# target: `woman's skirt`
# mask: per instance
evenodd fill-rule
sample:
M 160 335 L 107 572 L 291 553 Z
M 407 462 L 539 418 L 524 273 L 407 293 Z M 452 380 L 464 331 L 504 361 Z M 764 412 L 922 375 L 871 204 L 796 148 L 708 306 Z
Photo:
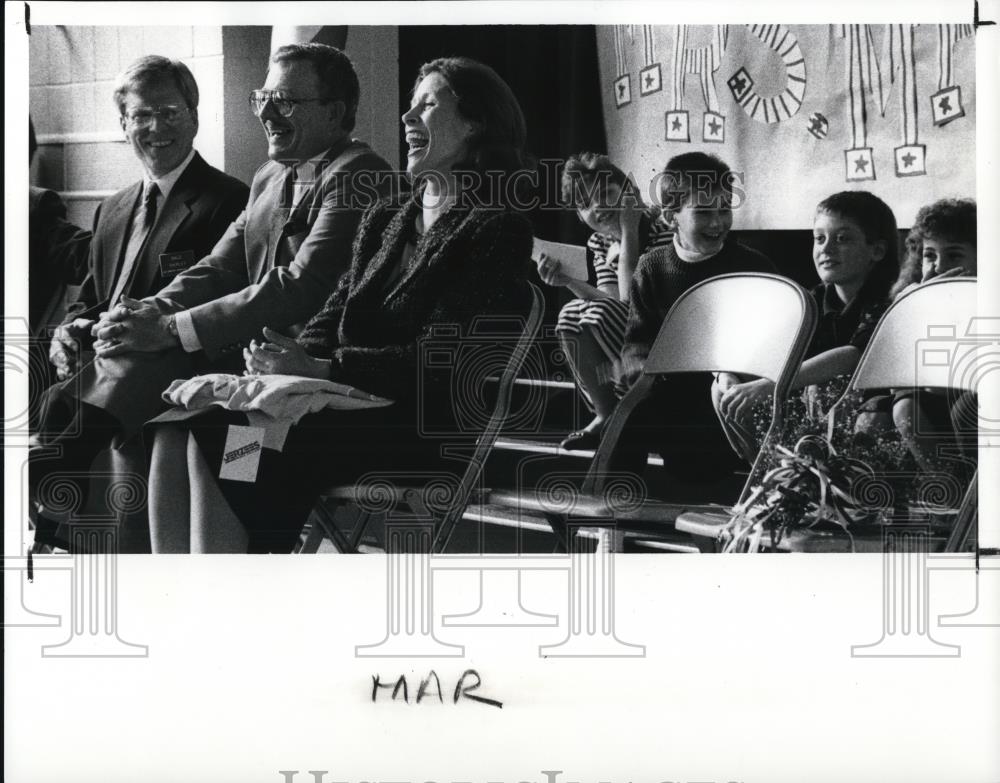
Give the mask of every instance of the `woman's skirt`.
M 218 478 L 225 459 L 226 443 L 230 425 L 248 426 L 249 420 L 245 413 L 217 408 L 209 409 L 186 421 L 173 423 L 189 430 L 193 435 L 227 503 L 248 532 L 250 553 L 289 552 L 294 548 L 309 513 L 324 490 L 331 485 L 353 483 L 368 474 L 377 474 L 381 480 L 397 481 L 403 485 L 416 472 L 426 476 L 429 471 L 449 471 L 449 479 L 457 472 L 455 461 L 446 462 L 440 458 L 440 445 L 436 440 L 422 438 L 411 406 L 394 406 L 354 410 L 327 409 L 305 416 L 289 430 L 281 450 L 262 448 L 255 482 Z

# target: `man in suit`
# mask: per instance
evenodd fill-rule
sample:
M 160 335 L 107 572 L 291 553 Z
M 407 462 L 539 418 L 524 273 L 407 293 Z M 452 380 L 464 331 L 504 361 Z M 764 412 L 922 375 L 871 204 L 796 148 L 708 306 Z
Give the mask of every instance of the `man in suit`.
M 250 191 L 245 184 L 208 165 L 192 147 L 198 128 L 199 90 L 190 69 L 182 62 L 155 55 L 140 58 L 119 74 L 112 95 L 124 135 L 142 169 L 144 178 L 106 199 L 95 213 L 93 236 L 87 231 L 89 250 L 82 286 L 50 342 L 49 359 L 59 380 L 71 379 L 83 358 L 90 355 L 91 330 L 101 314 L 126 297 L 144 297 L 156 292 L 175 276 L 209 252 L 245 205 Z M 32 460 L 30 471 L 32 484 L 55 471 L 86 472 L 95 456 L 110 440 L 101 429 L 106 423 L 98 410 L 85 419 L 77 415 L 81 404 L 56 385 L 42 395 L 39 406 L 40 419 L 32 423 L 38 443 L 60 448 L 41 452 L 45 461 Z M 33 293 L 40 281 L 30 281 Z
M 48 361 L 48 346 L 42 343 L 51 335 L 50 329 L 57 326 L 63 315 L 63 305 L 68 286 L 80 285 L 86 275 L 92 232 L 68 222 L 66 205 L 55 191 L 29 184 L 28 263 L 29 295 L 28 310 L 30 334 L 35 338 L 30 345 L 30 363 L 32 370 L 28 375 L 30 424 L 33 430 L 37 426 L 38 401 L 45 390 L 57 378 Z M 38 146 L 33 124 L 29 116 L 29 162 L 33 162 Z
M 91 236 L 91 232 L 70 223 L 67 219 L 66 206 L 55 191 L 29 184 L 29 323 L 32 335 L 43 335 L 58 304 L 56 300 L 64 294 L 65 285 L 79 285 L 86 275 Z M 33 123 L 29 116 L 29 163 L 33 162 L 38 146 Z
M 64 286 L 80 284 L 86 274 L 91 232 L 68 222 L 65 205 L 56 192 L 31 185 L 29 189 L 29 323 L 33 334 L 41 335 L 50 324 L 48 319 L 58 294 L 64 294 Z
M 198 128 L 198 86 L 185 63 L 154 55 L 138 59 L 119 76 L 114 92 L 123 131 L 143 169 L 144 178 L 107 199 L 96 211 L 87 274 L 81 289 L 51 343 L 50 358 L 61 380 L 76 370 L 78 345 L 86 340 L 101 311 L 107 311 L 124 297 L 142 298 L 157 292 L 178 274 L 208 253 L 245 205 L 249 191 L 245 184 L 208 165 L 192 147 Z
M 97 357 L 59 389 L 66 433 L 80 432 L 82 436 L 59 438 L 68 450 L 61 469 L 79 468 L 112 439 L 128 439 L 164 407 L 160 395 L 172 380 L 208 371 L 241 371 L 243 348 L 267 326 L 279 331 L 293 330 L 320 309 L 349 264 L 354 235 L 362 213 L 392 184 L 388 164 L 361 142 L 351 139 L 359 97 L 359 84 L 350 60 L 339 49 L 319 44 L 281 46 L 273 55 L 263 90 L 253 91 L 249 101 L 267 136 L 269 161 L 255 174 L 247 206 L 212 251 L 154 295 L 141 301 L 124 295 L 91 327 Z M 143 469 L 133 460 L 131 469 Z

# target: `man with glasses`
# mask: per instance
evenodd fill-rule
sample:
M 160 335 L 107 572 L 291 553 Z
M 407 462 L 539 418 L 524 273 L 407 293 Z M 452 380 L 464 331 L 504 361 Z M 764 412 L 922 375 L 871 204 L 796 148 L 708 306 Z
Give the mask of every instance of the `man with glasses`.
M 65 379 L 76 370 L 78 345 L 90 343 L 90 332 L 101 312 L 109 310 L 125 296 L 140 299 L 161 290 L 175 275 L 205 256 L 244 207 L 249 192 L 245 184 L 208 165 L 192 147 L 198 128 L 198 86 L 185 63 L 153 55 L 138 59 L 119 76 L 113 94 L 123 132 L 144 172 L 143 179 L 108 198 L 97 210 L 86 280 L 51 344 L 50 358 L 60 379 Z
M 267 327 L 288 334 L 319 310 L 349 265 L 354 235 L 362 213 L 392 185 L 389 165 L 362 142 L 351 139 L 359 97 L 359 82 L 350 60 L 340 50 L 317 43 L 283 46 L 273 54 L 263 89 L 250 93 L 250 108 L 258 117 L 267 138 L 269 159 L 255 175 L 246 207 L 211 251 L 157 293 L 141 301 L 124 295 L 92 327 L 97 358 L 60 387 L 61 406 L 66 432 L 84 431 L 85 438 L 57 438 L 71 455 L 59 462 L 79 469 L 111 440 L 122 441 L 139 432 L 143 423 L 165 408 L 160 396 L 172 380 L 206 372 L 242 372 L 242 350 Z M 144 459 L 132 458 L 127 463 L 130 470 L 145 472 Z M 32 472 L 32 486 L 37 488 L 42 472 Z M 157 156 L 170 154 L 157 146 L 148 153 Z M 136 545 L 122 540 L 122 551 L 134 550 Z

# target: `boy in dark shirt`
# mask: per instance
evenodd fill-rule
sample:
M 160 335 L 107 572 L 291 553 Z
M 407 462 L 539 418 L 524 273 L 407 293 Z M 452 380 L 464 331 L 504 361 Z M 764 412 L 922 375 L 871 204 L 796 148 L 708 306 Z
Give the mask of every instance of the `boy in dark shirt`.
M 666 315 L 677 299 L 692 286 L 718 275 L 745 272 L 776 272 L 768 258 L 729 238 L 734 197 L 736 177 L 722 160 L 706 153 L 694 152 L 676 156 L 669 161 L 660 178 L 660 197 L 666 222 L 675 231 L 673 242 L 642 255 L 632 281 L 626 340 L 622 353 L 622 386 L 630 386 L 639 376 Z M 622 437 L 621 467 L 638 472 L 648 450 L 659 452 L 669 473 L 687 483 L 711 482 L 736 466 L 712 405 L 710 394 L 712 375 L 706 372 L 662 377 L 648 399 L 635 410 Z
M 805 388 L 812 401 L 808 408 L 815 414 L 821 414 L 838 397 L 855 368 L 879 318 L 887 306 L 889 289 L 898 271 L 898 235 L 893 212 L 881 199 L 865 191 L 844 191 L 826 198 L 818 205 L 814 222 L 813 260 L 821 283 L 811 291 L 816 300 L 819 320 L 804 361 L 792 385 L 792 390 Z M 763 409 L 773 393 L 774 382 L 766 379 L 745 380 L 722 374 L 713 389 L 713 399 L 733 446 L 751 463 L 756 456 L 761 436 L 769 424 L 770 412 Z

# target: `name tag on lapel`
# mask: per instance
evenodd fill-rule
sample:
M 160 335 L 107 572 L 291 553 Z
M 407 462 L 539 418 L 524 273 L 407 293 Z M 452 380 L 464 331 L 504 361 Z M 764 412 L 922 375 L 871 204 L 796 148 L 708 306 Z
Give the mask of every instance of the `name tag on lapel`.
M 187 269 L 195 263 L 195 255 L 193 250 L 187 250 L 161 254 L 159 257 L 159 262 L 160 272 L 162 277 L 172 277 Z

